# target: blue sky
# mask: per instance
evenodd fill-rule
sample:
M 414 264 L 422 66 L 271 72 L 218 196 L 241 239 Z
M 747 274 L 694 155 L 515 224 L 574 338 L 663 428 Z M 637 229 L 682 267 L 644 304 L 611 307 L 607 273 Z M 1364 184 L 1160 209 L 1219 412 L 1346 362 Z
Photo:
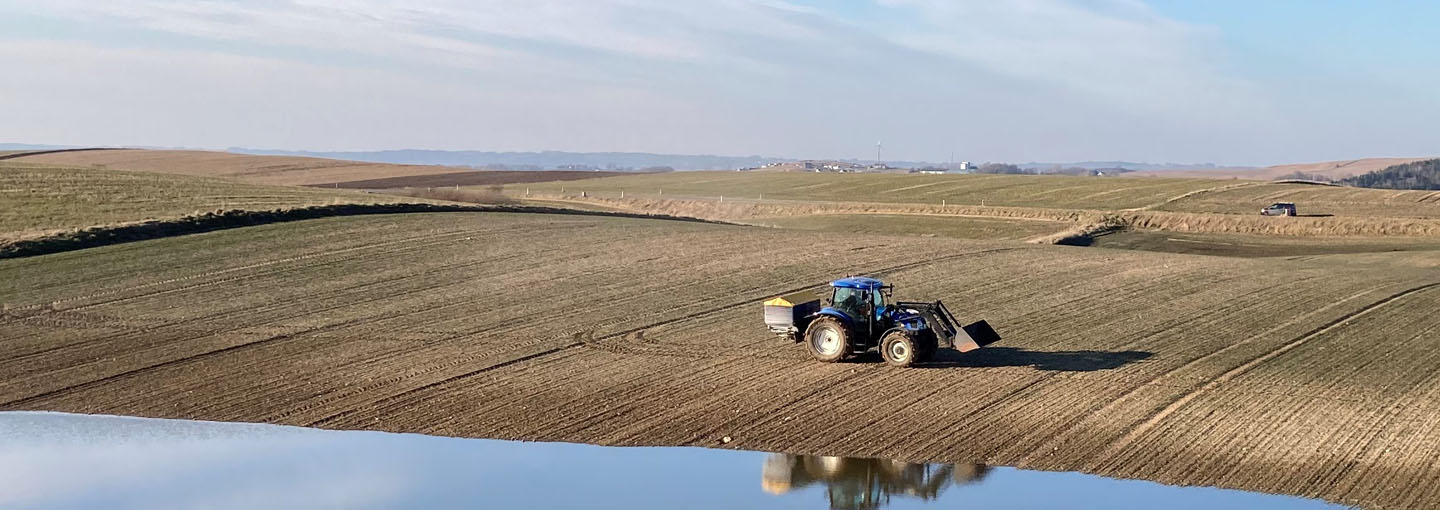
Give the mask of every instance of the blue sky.
M 1251 165 L 1380 156 L 1419 156 L 1440 154 L 1440 131 L 1432 126 L 1439 111 L 1440 3 L 1416 1 L 1044 0 L 421 0 L 399 3 L 376 0 L 108 0 L 0 0 L 0 67 L 0 142 L 352 150 L 399 148 L 613 151 L 864 158 L 880 140 L 894 159 L 1002 161 L 1130 160 Z

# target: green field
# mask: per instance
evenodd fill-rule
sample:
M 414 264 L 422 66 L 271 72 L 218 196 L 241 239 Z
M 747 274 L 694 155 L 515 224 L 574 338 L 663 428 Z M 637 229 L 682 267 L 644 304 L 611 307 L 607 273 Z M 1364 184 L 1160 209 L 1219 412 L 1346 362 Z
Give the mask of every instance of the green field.
M 1440 192 L 1379 190 L 1329 186 L 1253 181 L 1144 177 L 1088 177 L 1066 176 L 794 173 L 737 172 L 677 172 L 593 179 L 580 182 L 527 184 L 506 187 L 511 195 L 524 193 L 580 195 L 603 198 L 631 197 L 749 201 L 856 202 L 936 205 L 940 204 L 1110 211 L 1141 209 L 1181 212 L 1256 215 L 1260 208 L 1278 201 L 1295 201 L 1303 214 L 1407 218 L 1440 218 Z
M 1432 249 L 1436 221 L 1440 218 L 1440 193 L 1378 190 L 1255 181 L 1114 177 L 726 172 L 676 172 L 619 176 L 578 181 L 509 185 L 505 193 L 527 204 L 699 217 L 796 230 L 997 240 L 1038 240 L 1059 232 L 1086 227 L 1106 213 L 1126 217 L 1126 232 L 1097 239 L 1096 246 L 1141 250 L 1236 256 L 1275 256 Z M 222 210 L 275 210 L 339 204 L 421 202 L 434 200 L 336 190 L 243 183 L 234 179 L 10 162 L 0 163 L 0 242 L 38 237 L 67 230 L 156 219 L 174 219 Z M 1260 218 L 1255 210 L 1274 201 L 1297 201 L 1305 218 Z M 462 198 L 430 196 L 434 199 L 470 201 Z M 493 193 L 489 186 L 472 192 Z
M 222 179 L 178 175 L 33 165 L 14 163 L 0 163 L 0 241 L 37 236 L 62 230 L 154 219 L 170 219 L 220 210 L 270 210 L 335 204 L 425 202 L 418 199 L 336 190 L 244 184 Z
M 1403 191 L 1288 183 L 1259 183 L 1252 185 L 1198 194 L 1161 206 L 1156 209 L 1170 211 L 1253 215 L 1258 213 L 1259 208 L 1274 202 L 1295 202 L 1300 215 L 1364 216 L 1406 218 L 1440 218 L 1440 192 L 1419 190 Z
M 1189 179 L 1008 175 L 857 174 L 732 172 L 674 172 L 596 179 L 570 183 L 544 183 L 509 187 L 512 193 L 529 188 L 532 192 L 557 193 L 563 188 L 567 194 L 582 192 L 613 198 L 623 191 L 628 195 L 688 198 L 764 199 L 807 201 L 863 201 L 867 202 L 978 205 L 1093 209 L 1101 210 L 1148 207 L 1187 193 L 1233 184 L 1229 181 Z

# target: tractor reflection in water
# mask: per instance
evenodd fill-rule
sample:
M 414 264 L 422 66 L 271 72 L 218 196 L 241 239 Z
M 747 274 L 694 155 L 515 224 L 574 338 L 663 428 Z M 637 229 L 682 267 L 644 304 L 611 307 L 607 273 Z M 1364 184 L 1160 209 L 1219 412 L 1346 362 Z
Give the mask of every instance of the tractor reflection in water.
M 934 501 L 950 484 L 961 485 L 978 482 L 990 471 L 984 464 L 919 464 L 883 459 L 818 456 L 806 456 L 777 453 L 766 458 L 762 473 L 762 489 L 776 495 L 816 484 L 826 484 L 831 509 L 860 510 L 880 509 L 888 503 L 892 495 Z

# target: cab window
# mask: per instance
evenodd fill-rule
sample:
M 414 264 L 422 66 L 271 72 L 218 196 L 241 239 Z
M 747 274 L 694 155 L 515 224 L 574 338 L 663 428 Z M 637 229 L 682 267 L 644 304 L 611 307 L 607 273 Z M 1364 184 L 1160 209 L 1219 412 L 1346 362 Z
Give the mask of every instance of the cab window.
M 833 306 L 839 309 L 857 313 L 863 310 L 863 305 L 868 298 L 868 291 L 850 288 L 838 287 L 834 290 L 833 302 Z

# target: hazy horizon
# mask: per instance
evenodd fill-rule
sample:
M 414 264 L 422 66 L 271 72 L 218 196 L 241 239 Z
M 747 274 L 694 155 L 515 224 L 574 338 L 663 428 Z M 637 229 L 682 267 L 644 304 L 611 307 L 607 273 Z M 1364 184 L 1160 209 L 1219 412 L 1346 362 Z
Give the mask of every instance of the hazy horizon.
M 321 152 L 429 150 L 612 152 L 873 160 L 877 140 L 885 145 L 883 160 L 1045 162 L 1114 161 L 1252 166 L 1372 157 L 1434 156 L 1440 137 L 1427 121 L 1440 112 L 1435 92 L 1437 43 L 1427 28 L 1440 18 L 1440 5 L 1397 2 L 1186 2 L 1179 0 L 1032 0 L 1016 2 L 918 0 L 772 1 L 422 1 L 399 7 L 375 0 L 246 2 L 137 0 L 0 0 L 0 63 L 13 71 L 0 78 L 0 140 L 36 144 L 256 148 Z
M 840 161 L 866 163 L 875 161 L 873 157 L 869 158 L 793 158 L 760 154 L 690 154 L 608 151 L 581 152 L 545 149 L 533 151 L 489 151 L 481 149 L 445 149 L 399 148 L 348 151 L 338 150 L 281 149 L 257 147 L 197 147 L 138 145 L 134 146 L 104 145 L 87 146 L 83 145 L 28 143 L 0 141 L 0 150 L 48 150 L 90 148 L 113 148 L 159 150 L 209 151 L 261 155 L 297 155 L 326 158 L 347 159 L 341 156 L 377 155 L 391 153 L 490 154 L 501 155 L 543 155 L 548 153 L 575 155 L 602 155 L 606 154 L 684 158 L 748 159 L 786 161 Z M 1016 164 L 1021 166 L 1068 165 L 1093 165 L 1111 163 L 1126 165 L 1139 165 L 1169 169 L 1194 169 L 1203 167 L 1226 168 L 1254 168 L 1237 166 L 1224 166 L 1207 162 L 1147 161 L 1111 160 L 1057 161 L 968 161 L 973 164 L 996 163 Z M 886 164 L 931 165 L 957 164 L 962 161 L 931 161 L 891 160 Z M 410 164 L 433 164 L 422 162 L 414 162 L 404 158 L 391 159 L 379 158 L 359 158 L 358 161 L 388 162 Z M 467 164 L 504 164 L 496 162 L 477 162 Z M 567 160 L 565 164 L 581 164 Z

